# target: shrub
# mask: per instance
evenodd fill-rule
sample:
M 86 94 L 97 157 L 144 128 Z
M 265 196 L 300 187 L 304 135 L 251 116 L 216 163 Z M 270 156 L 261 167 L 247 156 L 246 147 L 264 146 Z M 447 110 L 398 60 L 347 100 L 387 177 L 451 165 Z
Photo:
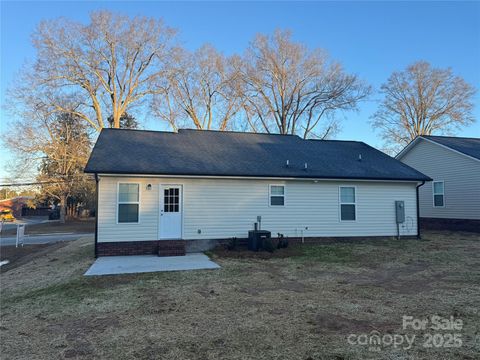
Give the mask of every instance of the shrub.
M 235 250 L 237 248 L 238 242 L 237 238 L 236 237 L 232 237 L 227 244 L 227 249 L 230 250 Z
M 288 238 L 285 238 L 283 234 L 278 233 L 278 240 L 277 247 L 278 249 L 283 248 L 287 248 L 288 246 Z

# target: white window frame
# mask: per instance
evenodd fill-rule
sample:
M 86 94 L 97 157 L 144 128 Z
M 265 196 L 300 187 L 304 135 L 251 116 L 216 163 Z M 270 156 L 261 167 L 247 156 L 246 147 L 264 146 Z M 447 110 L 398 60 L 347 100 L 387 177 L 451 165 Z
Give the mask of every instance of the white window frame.
M 286 185 L 284 184 L 269 184 L 269 190 L 268 203 L 269 207 L 275 207 L 273 208 L 281 207 L 285 207 L 286 205 Z M 272 194 L 271 190 L 273 186 L 279 186 L 283 187 L 283 201 L 283 205 L 272 205 L 271 202 L 271 197 L 274 196 L 278 197 L 282 196 L 282 195 L 272 195 Z
M 432 199 L 433 207 L 436 208 L 444 208 L 445 206 L 445 182 L 442 180 L 434 180 L 436 181 L 432 181 Z M 442 195 L 443 197 L 443 204 L 444 205 L 440 206 L 435 205 L 435 195 Z M 435 193 L 435 183 L 441 183 L 444 185 L 442 186 L 443 192 L 441 193 Z
M 339 205 L 338 209 L 339 213 L 338 214 L 340 223 L 341 222 L 356 222 L 358 218 L 357 215 L 357 187 L 354 185 L 340 185 L 339 188 L 338 193 Z M 343 220 L 341 211 L 342 205 L 354 205 L 355 209 L 355 219 L 353 220 Z M 341 195 L 341 189 L 343 188 L 354 188 L 354 202 L 342 202 Z
M 140 224 L 140 214 L 141 192 L 141 186 L 142 184 L 138 182 L 126 181 L 121 181 L 117 182 L 117 192 L 116 213 L 116 224 L 123 225 L 135 225 Z M 119 222 L 119 205 L 122 204 L 137 204 L 138 206 L 138 218 L 137 222 Z M 120 184 L 134 184 L 138 185 L 138 201 L 136 202 L 120 202 L 119 197 L 120 192 L 119 191 Z

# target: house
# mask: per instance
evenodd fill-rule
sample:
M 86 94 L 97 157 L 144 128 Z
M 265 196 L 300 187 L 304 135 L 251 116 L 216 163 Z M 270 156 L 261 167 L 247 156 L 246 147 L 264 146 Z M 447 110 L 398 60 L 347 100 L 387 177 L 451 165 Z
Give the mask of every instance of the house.
M 28 202 L 32 201 L 33 197 L 31 196 L 17 196 L 15 197 L 7 199 L 1 200 L 0 201 L 0 211 L 7 210 L 8 210 L 12 211 L 12 215 L 16 218 L 23 216 L 23 210 L 27 208 Z
M 420 188 L 419 197 L 420 207 L 421 225 L 427 228 L 436 229 L 445 229 L 475 231 L 480 232 L 480 138 L 471 138 L 436 136 L 420 136 L 415 139 L 396 156 L 397 159 L 431 177 L 434 181 Z
M 98 209 L 96 239 L 96 255 L 147 254 L 175 254 L 187 251 L 204 250 L 220 241 L 233 238 L 244 239 L 258 220 L 262 229 L 286 235 L 293 241 L 313 241 L 328 237 L 358 237 L 417 236 L 417 188 L 430 178 L 362 142 L 349 141 L 305 140 L 295 135 L 284 135 L 188 130 L 179 130 L 178 133 L 134 130 L 104 129 L 100 134 L 84 171 L 94 174 L 97 182 Z M 405 221 L 397 227 L 395 200 L 404 201 Z

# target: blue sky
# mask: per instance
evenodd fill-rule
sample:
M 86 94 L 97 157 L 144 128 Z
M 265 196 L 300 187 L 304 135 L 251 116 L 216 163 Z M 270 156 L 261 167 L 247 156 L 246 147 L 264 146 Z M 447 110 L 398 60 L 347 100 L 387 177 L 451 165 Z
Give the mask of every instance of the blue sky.
M 15 81 L 15 77 L 24 62 L 34 59 L 35 54 L 30 42 L 30 35 L 41 20 L 62 16 L 86 22 L 90 11 L 97 9 L 107 9 L 133 15 L 137 14 L 163 18 L 168 25 L 177 28 L 184 46 L 193 49 L 208 41 L 227 55 L 243 51 L 256 32 L 270 33 L 276 28 L 291 28 L 295 40 L 303 42 L 311 47 L 325 48 L 333 58 L 341 62 L 348 72 L 356 73 L 377 89 L 393 71 L 402 69 L 416 60 L 425 60 L 437 67 L 449 67 L 478 89 L 480 88 L 480 2 L 262 2 L 131 2 L 121 1 L 89 2 L 43 2 L 1 1 L 1 103 L 4 104 L 5 89 Z M 362 104 L 359 113 L 348 113 L 342 124 L 342 129 L 336 138 L 341 139 L 361 140 L 378 148 L 382 142 L 378 133 L 373 131 L 368 121 L 377 106 L 378 95 L 374 94 L 369 101 Z M 457 134 L 460 136 L 480 136 L 480 121 Z M 0 178 L 6 176 L 3 167 L 10 156 L 3 149 L 0 156 Z M 475 117 L 480 120 L 480 93 L 476 93 L 475 102 Z M 158 121 L 148 121 L 147 128 L 162 129 L 166 126 Z M 0 116 L 1 132 L 5 131 L 6 116 L 3 111 Z

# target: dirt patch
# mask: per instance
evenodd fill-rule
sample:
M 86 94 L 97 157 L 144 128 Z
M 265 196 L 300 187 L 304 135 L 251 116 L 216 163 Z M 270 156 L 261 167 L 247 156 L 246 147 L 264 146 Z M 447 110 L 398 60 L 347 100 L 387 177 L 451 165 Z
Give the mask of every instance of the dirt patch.
M 118 326 L 120 322 L 116 316 L 108 315 L 109 316 L 94 317 L 94 316 L 78 319 L 68 319 L 70 320 L 50 324 L 45 328 L 44 332 L 52 332 L 60 334 L 65 334 L 65 339 L 69 341 L 74 341 L 86 338 L 93 334 L 103 333 L 107 328 Z
M 9 260 L 9 263 L 0 267 L 0 273 L 4 273 L 8 271 L 40 258 L 44 257 L 53 252 L 67 245 L 67 242 L 60 242 L 52 244 L 26 245 L 22 247 L 8 246 L 4 246 L 0 247 L 0 260 Z M 51 257 L 47 260 L 52 263 L 59 260 L 55 257 Z
M 308 287 L 304 284 L 300 282 L 296 281 L 283 281 L 278 283 L 274 286 L 244 287 L 240 288 L 239 292 L 255 296 L 259 295 L 264 292 L 271 291 L 287 291 L 299 293 L 304 293 Z
M 91 358 L 95 351 L 93 343 L 97 337 L 109 329 L 118 327 L 121 324 L 116 316 L 106 315 L 108 316 L 95 317 L 91 316 L 86 318 L 76 319 L 70 319 L 52 324 L 48 325 L 41 331 L 51 337 L 56 337 L 60 339 L 54 346 L 58 349 L 65 348 L 63 355 L 64 358 Z
M 313 322 L 315 326 L 315 332 L 322 334 L 326 332 L 334 333 L 340 335 L 367 333 L 374 330 L 387 333 L 391 332 L 397 328 L 398 324 L 376 322 L 369 320 L 360 320 L 339 315 L 331 314 L 318 314 L 315 318 Z
M 381 287 L 392 292 L 404 294 L 412 294 L 432 290 L 430 277 L 422 277 L 418 274 L 428 269 L 428 263 L 424 261 L 416 261 L 418 262 L 395 267 L 381 267 L 367 273 L 353 276 L 348 276 L 344 279 L 344 283 L 349 283 L 362 286 L 374 286 Z
M 67 359 L 76 358 L 86 357 L 91 356 L 94 352 L 93 348 L 91 344 L 87 342 L 80 342 L 76 344 L 75 343 L 75 347 L 76 348 L 64 350 L 63 357 Z

